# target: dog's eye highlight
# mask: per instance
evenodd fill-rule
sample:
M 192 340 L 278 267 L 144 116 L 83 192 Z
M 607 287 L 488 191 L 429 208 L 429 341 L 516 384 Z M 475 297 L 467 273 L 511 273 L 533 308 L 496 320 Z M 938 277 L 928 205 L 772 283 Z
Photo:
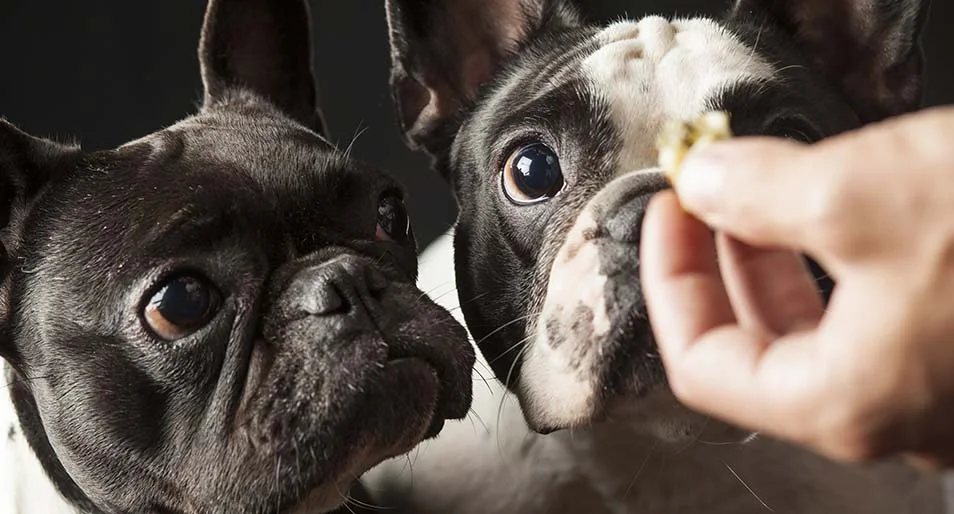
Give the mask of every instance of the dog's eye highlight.
M 409 240 L 411 228 L 409 218 L 406 207 L 403 200 L 395 194 L 385 194 L 379 201 L 377 211 L 377 221 L 375 237 L 380 241 L 386 241 L 400 243 L 405 243 Z
M 174 278 L 163 284 L 146 305 L 143 312 L 143 319 L 153 333 L 164 340 L 173 341 L 184 338 L 200 329 L 210 321 L 218 309 L 221 300 L 216 289 L 204 279 L 188 275 Z
M 552 149 L 540 142 L 518 148 L 507 160 L 501 174 L 501 186 L 505 194 L 510 201 L 518 205 L 528 205 L 548 200 L 560 192 L 564 185 L 564 178 L 558 156 Z

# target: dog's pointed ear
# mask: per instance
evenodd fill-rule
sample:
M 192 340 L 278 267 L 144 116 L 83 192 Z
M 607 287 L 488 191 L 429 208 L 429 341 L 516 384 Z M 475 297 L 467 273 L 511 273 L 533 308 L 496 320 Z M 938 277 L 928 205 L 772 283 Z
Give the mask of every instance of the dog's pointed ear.
M 326 125 L 318 108 L 318 92 L 313 70 L 310 16 L 307 4 L 302 0 L 208 0 L 199 47 L 199 55 L 204 86 L 204 107 L 210 107 L 221 101 L 227 101 L 236 90 L 249 90 L 270 101 L 287 115 L 322 135 L 327 135 Z
M 435 155 L 447 149 L 455 127 L 451 126 L 459 108 L 475 97 L 480 87 L 492 78 L 506 58 L 542 29 L 574 26 L 580 23 L 575 5 L 567 0 L 386 0 L 392 63 L 391 82 L 392 96 L 397 107 L 399 124 L 408 145 Z
M 850 101 L 863 122 L 868 123 L 917 109 L 922 101 L 923 54 L 920 40 L 930 6 L 930 0 L 737 0 L 732 15 L 736 17 L 757 17 L 777 24 L 798 44 L 807 59 L 837 85 Z
M 82 154 L 78 147 L 64 145 L 29 135 L 0 118 L 0 356 L 6 356 L 3 337 L 8 321 L 9 302 L 7 277 L 12 265 L 11 259 L 14 254 L 19 237 L 17 225 L 25 212 L 30 209 L 35 200 L 55 178 L 70 171 L 79 163 Z

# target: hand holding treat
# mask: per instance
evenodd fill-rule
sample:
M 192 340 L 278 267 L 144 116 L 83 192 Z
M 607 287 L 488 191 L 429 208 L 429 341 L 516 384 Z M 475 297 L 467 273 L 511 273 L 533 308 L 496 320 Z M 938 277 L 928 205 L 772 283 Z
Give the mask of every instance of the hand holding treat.
M 663 136 L 660 162 L 674 182 L 675 191 L 656 196 L 643 225 L 641 272 L 651 320 L 675 394 L 687 405 L 739 425 L 804 444 L 830 457 L 857 461 L 903 454 L 934 466 L 949 467 L 954 463 L 954 144 L 954 109 L 944 108 L 901 117 L 809 146 L 765 137 L 715 142 L 698 151 L 678 142 L 712 141 L 693 127 L 717 127 L 714 140 L 727 135 L 714 115 Z M 839 285 L 827 308 L 823 304 L 798 252 L 808 253 L 831 273 Z
M 675 183 L 678 173 L 683 162 L 690 152 L 700 150 L 712 143 L 732 138 L 729 115 L 720 111 L 712 111 L 701 116 L 697 119 L 688 122 L 680 121 L 670 122 L 664 129 L 658 140 L 659 164 L 670 182 Z

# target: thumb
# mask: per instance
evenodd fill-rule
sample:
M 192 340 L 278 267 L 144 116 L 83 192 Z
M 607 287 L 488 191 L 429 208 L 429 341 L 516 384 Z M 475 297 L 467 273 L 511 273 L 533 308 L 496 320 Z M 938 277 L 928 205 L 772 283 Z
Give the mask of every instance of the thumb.
M 683 207 L 689 212 L 714 228 L 725 231 L 751 244 L 804 248 L 811 227 L 812 207 L 817 201 L 820 181 L 831 179 L 838 173 L 831 169 L 832 163 L 818 163 L 814 147 L 775 138 L 753 137 L 712 144 L 688 156 L 676 178 L 674 188 Z

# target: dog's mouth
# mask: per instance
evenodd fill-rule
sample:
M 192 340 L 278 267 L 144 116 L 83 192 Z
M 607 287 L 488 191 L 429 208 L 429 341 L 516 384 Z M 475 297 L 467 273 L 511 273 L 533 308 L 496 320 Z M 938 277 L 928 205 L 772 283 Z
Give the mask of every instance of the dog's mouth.
M 252 356 L 245 398 L 236 423 L 244 432 L 237 441 L 248 451 L 245 460 L 269 474 L 286 477 L 280 496 L 292 512 L 308 512 L 341 500 L 338 490 L 345 492 L 364 472 L 383 460 L 405 454 L 422 441 L 439 435 L 447 419 L 463 418 L 470 408 L 473 353 L 465 331 L 447 312 L 434 305 L 409 284 L 392 284 L 391 291 L 380 296 L 377 304 L 337 314 L 288 320 L 256 343 Z
M 661 404 L 651 399 L 668 392 L 668 382 L 651 333 L 642 314 L 637 311 L 611 318 L 610 327 L 603 335 L 579 329 L 580 325 L 595 317 L 585 309 L 579 307 L 576 314 L 561 315 L 559 322 L 541 317 L 540 324 L 547 324 L 550 328 L 538 328 L 538 334 L 525 354 L 518 391 L 530 428 L 542 433 L 584 427 L 611 421 L 632 421 L 643 418 Z
M 449 402 L 447 398 L 451 393 L 441 386 L 441 381 L 437 369 L 423 357 L 393 355 L 389 351 L 389 358 L 385 371 L 385 375 L 391 375 L 384 381 L 398 384 L 405 383 L 409 377 L 422 385 L 410 393 L 429 399 L 428 403 L 433 406 L 420 414 L 427 422 L 427 427 L 418 439 L 426 440 L 437 436 L 443 429 L 445 422 L 445 412 L 450 410 L 448 406 Z
M 531 340 L 524 356 L 519 382 L 518 394 L 530 426 L 541 433 L 599 423 L 609 418 L 630 417 L 635 411 L 637 416 L 647 397 L 666 388 L 665 373 L 655 344 L 639 279 L 638 238 L 615 237 L 589 211 L 583 211 L 547 271 L 547 286 L 536 322 L 531 328 Z

